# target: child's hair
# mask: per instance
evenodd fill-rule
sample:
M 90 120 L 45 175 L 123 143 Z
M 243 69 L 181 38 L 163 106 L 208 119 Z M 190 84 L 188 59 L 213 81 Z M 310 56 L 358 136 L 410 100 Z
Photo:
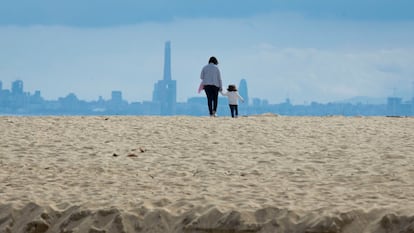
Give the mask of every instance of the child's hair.
M 236 85 L 232 84 L 228 86 L 227 91 L 231 92 L 232 91 L 237 91 Z

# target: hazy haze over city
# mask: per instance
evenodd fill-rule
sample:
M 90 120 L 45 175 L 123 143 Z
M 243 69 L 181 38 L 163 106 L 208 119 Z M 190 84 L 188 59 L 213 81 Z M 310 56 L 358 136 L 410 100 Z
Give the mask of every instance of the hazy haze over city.
M 74 92 L 80 99 L 93 100 L 99 97 L 110 98 L 111 90 L 120 90 L 127 101 L 151 100 L 154 83 L 163 78 L 164 46 L 165 41 L 171 40 L 172 78 L 177 81 L 177 101 L 185 101 L 190 97 L 203 95 L 197 93 L 200 71 L 212 54 L 218 58 L 224 84 L 239 83 L 240 79 L 246 79 L 249 87 L 249 96 L 267 99 L 271 103 L 283 102 L 288 96 L 293 103 L 338 101 L 358 96 L 383 97 L 394 95 L 407 99 L 412 97 L 414 77 L 414 0 L 321 0 L 261 1 L 212 0 L 208 1 L 186 0 L 169 1 L 165 0 L 138 1 L 128 0 L 76 0 L 66 1 L 44 0 L 17 0 L 1 2 L 0 10 L 0 79 L 3 83 L 3 88 L 9 88 L 10 83 L 17 79 L 23 80 L 25 91 L 41 90 L 43 98 L 54 99 Z

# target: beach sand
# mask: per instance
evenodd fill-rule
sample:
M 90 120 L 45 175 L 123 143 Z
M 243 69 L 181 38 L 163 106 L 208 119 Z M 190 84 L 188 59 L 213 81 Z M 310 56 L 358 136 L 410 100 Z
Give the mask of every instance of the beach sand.
M 181 116 L 162 117 L 150 116 L 30 117 L 0 116 L 0 233 L 13 232 L 87 232 L 91 233 L 116 232 L 160 232 L 228 233 L 232 232 L 355 233 L 381 233 L 414 232 L 414 118 L 364 117 L 289 117 L 266 114 L 235 119 L 228 117 L 217 118 Z

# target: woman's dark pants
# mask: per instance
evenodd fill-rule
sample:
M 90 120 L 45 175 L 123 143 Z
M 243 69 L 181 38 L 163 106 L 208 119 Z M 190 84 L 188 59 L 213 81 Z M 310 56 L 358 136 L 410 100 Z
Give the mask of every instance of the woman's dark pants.
M 209 112 L 210 116 L 213 116 L 216 112 L 217 111 L 218 99 L 219 87 L 212 85 L 205 85 L 204 88 L 205 92 L 207 96 L 207 100 Z

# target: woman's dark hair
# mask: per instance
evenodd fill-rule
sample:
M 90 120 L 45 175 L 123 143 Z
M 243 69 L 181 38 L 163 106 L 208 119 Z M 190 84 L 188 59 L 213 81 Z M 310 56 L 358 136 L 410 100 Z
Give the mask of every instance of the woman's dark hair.
M 218 65 L 218 61 L 213 55 L 211 58 L 210 56 L 209 63 L 214 63 L 212 64 Z

